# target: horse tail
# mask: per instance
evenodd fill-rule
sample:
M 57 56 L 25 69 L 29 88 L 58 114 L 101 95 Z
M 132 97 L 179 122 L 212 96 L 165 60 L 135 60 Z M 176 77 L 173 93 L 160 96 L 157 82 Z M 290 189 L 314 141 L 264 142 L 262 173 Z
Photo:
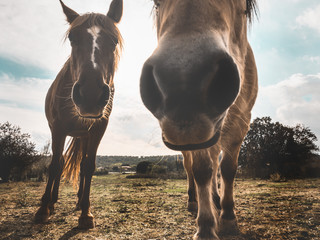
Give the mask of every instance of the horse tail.
M 71 138 L 71 139 L 66 150 L 64 154 L 64 162 L 65 160 L 64 168 L 62 174 L 62 178 L 65 180 L 73 183 L 73 185 L 77 185 L 78 181 L 79 171 L 80 173 L 80 167 L 83 156 L 83 140 L 80 139 L 82 138 Z

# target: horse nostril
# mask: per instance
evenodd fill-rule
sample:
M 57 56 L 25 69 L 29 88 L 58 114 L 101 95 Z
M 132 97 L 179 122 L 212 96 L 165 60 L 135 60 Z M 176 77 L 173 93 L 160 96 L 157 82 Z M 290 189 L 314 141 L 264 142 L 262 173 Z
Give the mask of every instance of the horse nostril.
M 102 94 L 99 100 L 99 104 L 102 106 L 103 106 L 107 105 L 110 95 L 110 89 L 108 85 L 104 84 L 104 86 L 102 88 Z
M 145 106 L 155 115 L 156 115 L 163 101 L 163 97 L 155 79 L 153 71 L 153 66 L 149 64 L 145 63 L 142 70 L 140 81 L 140 92 L 142 100 Z
M 218 70 L 211 83 L 208 89 L 208 96 L 207 98 L 208 104 L 214 104 L 218 111 L 225 111 L 233 102 L 236 98 L 239 92 L 240 84 L 240 79 L 238 70 L 236 65 L 231 57 L 227 57 L 219 61 Z
M 78 106 L 79 106 L 82 104 L 81 97 L 82 99 L 81 95 L 80 90 L 80 85 L 79 83 L 75 83 L 72 89 L 72 99 L 74 103 Z

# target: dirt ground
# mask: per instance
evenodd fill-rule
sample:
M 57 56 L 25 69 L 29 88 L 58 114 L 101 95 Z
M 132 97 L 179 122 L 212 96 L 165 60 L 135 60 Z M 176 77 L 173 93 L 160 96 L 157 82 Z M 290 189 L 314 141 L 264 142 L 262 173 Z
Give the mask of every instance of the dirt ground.
M 56 213 L 52 215 L 48 224 L 33 224 L 33 216 L 37 209 L 45 187 L 45 183 L 28 182 L 0 184 L 0 239 L 112 239 L 157 239 L 161 240 L 170 239 L 191 239 L 196 230 L 194 216 L 186 210 L 187 194 L 186 180 L 132 179 L 128 179 L 123 175 L 109 175 L 105 176 L 94 177 L 91 195 L 92 211 L 96 220 L 96 228 L 85 232 L 76 228 L 80 212 L 74 210 L 76 202 L 76 190 L 68 184 L 62 184 L 60 194 L 60 199 L 56 206 Z M 320 239 L 320 179 L 310 179 L 276 183 L 268 181 L 254 180 L 237 180 L 235 190 L 236 208 L 241 235 L 233 237 L 221 237 L 222 240 L 268 239 L 313 240 Z

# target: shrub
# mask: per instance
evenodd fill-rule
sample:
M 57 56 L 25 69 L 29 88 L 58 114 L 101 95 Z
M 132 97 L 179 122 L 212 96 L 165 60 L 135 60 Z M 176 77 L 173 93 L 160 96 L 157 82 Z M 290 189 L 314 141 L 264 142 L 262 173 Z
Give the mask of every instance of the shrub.
M 137 174 L 146 174 L 150 172 L 152 168 L 152 163 L 148 161 L 141 161 L 143 162 L 139 162 L 136 169 Z

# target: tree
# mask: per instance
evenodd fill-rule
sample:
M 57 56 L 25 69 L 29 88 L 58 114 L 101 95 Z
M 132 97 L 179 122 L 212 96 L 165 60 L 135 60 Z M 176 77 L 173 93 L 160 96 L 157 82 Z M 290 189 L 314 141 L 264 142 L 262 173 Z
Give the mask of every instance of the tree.
M 51 153 L 51 144 L 50 140 L 48 140 L 42 149 L 38 156 L 39 156 L 39 160 L 34 162 L 29 168 L 26 174 L 28 179 L 31 179 L 39 181 L 45 181 L 46 177 L 47 177 L 48 173 L 49 166 L 52 158 Z
M 30 141 L 30 135 L 25 133 L 21 133 L 20 127 L 11 125 L 9 122 L 2 124 L 0 122 L 0 176 L 2 181 L 6 182 L 10 179 L 20 181 L 27 170 L 33 163 L 39 159 L 38 155 L 35 149 L 35 144 Z
M 278 173 L 282 176 L 287 177 L 296 177 L 301 175 L 301 168 L 305 163 L 307 159 L 311 157 L 313 153 L 320 149 L 314 144 L 317 139 L 315 135 L 310 129 L 298 124 L 294 127 L 285 126 L 278 122 L 273 123 L 270 117 L 264 117 L 262 118 L 256 118 L 250 126 L 250 129 L 242 145 L 239 156 L 239 165 L 241 165 L 243 169 L 247 170 L 248 175 L 255 177 L 268 178 L 271 174 Z

